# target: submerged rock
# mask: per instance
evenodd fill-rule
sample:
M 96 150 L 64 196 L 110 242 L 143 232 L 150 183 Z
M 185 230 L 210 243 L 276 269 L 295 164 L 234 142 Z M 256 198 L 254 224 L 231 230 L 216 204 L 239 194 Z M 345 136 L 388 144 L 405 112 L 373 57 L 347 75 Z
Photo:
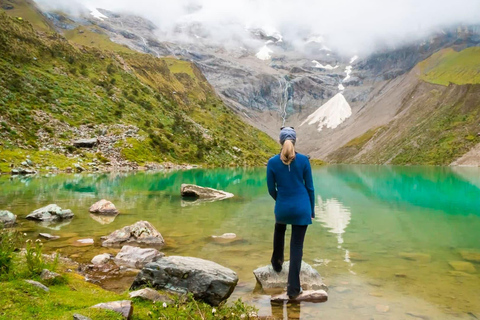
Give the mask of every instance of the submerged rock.
M 215 199 L 217 200 L 229 198 L 234 196 L 234 194 L 223 191 L 199 186 L 190 184 L 181 184 L 181 196 L 184 197 L 198 199 Z
M 144 249 L 136 247 L 125 245 L 117 255 L 114 259 L 115 264 L 119 266 L 123 266 L 131 268 L 141 269 L 148 263 L 156 261 L 161 258 L 165 256 L 165 255 L 157 250 L 152 248 L 148 248 Z
M 460 250 L 459 252 L 463 259 L 468 261 L 473 262 L 480 263 L 480 252 L 471 250 Z
M 476 269 L 472 263 L 463 261 L 450 261 L 449 264 L 455 271 L 459 271 L 469 273 L 476 273 Z
M 162 236 L 149 222 L 145 221 L 140 221 L 134 224 L 115 231 L 109 235 L 101 238 L 103 239 L 102 246 L 120 246 L 127 243 L 129 244 L 148 245 L 156 245 L 160 246 L 165 244 L 164 240 Z
M 105 199 L 102 199 L 94 204 L 89 208 L 89 212 L 91 213 L 104 214 L 115 215 L 119 213 L 119 211 L 118 211 L 113 203 Z
M 107 263 L 112 257 L 109 253 L 102 253 L 104 254 L 96 255 L 93 259 L 92 257 L 91 263 L 95 265 L 102 265 Z
M 135 291 L 129 293 L 130 298 L 141 298 L 145 300 L 149 300 L 155 302 L 160 302 L 173 303 L 173 300 L 168 297 L 168 296 L 160 294 L 159 292 L 150 288 L 146 288 Z
M 151 286 L 158 289 L 167 289 L 175 292 L 184 293 L 192 293 L 195 299 L 200 299 L 212 305 L 217 305 L 228 298 L 233 291 L 238 281 L 237 274 L 233 271 L 214 262 L 197 258 L 190 257 L 170 256 L 151 263 L 147 264 L 137 276 L 130 289 L 135 289 L 144 286 Z
M 271 297 L 271 301 L 278 302 L 286 301 L 309 302 L 317 303 L 324 302 L 328 300 L 328 293 L 324 290 L 306 290 L 294 299 L 290 299 L 286 293 L 285 293 Z
M 263 289 L 283 289 L 287 287 L 288 280 L 289 260 L 282 265 L 282 271 L 278 273 L 274 271 L 271 265 L 261 267 L 253 271 L 256 279 Z M 315 269 L 305 262 L 302 262 L 300 274 L 300 280 L 303 290 L 328 290 L 327 286 L 324 284 L 320 275 Z
M 74 215 L 71 210 L 68 209 L 64 210 L 55 204 L 50 204 L 50 205 L 40 208 L 27 215 L 26 219 L 41 221 L 54 221 L 72 218 Z
M 125 319 L 129 319 L 131 316 L 133 311 L 133 307 L 130 300 L 121 300 L 121 301 L 117 301 L 102 303 L 92 306 L 92 308 L 96 308 L 110 310 L 118 313 L 122 315 Z
M 422 253 L 416 253 L 400 252 L 399 255 L 402 258 L 408 260 L 420 262 L 425 263 L 431 262 L 431 255 Z
M 10 227 L 14 225 L 15 225 L 17 216 L 12 213 L 12 212 L 5 210 L 0 210 L 0 227 Z
M 23 280 L 26 282 L 46 292 L 49 292 L 49 288 L 39 282 L 32 280 Z
M 94 239 L 79 239 L 73 244 L 78 246 L 85 245 L 93 245 L 94 243 Z
M 53 240 L 61 238 L 59 237 L 61 236 L 56 236 L 46 233 L 39 233 L 39 236 L 48 240 Z

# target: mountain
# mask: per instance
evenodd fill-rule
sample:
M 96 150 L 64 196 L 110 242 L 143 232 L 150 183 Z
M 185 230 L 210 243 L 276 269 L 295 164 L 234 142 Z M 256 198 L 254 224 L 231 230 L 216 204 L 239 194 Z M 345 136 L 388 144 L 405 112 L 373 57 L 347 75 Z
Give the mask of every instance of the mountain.
M 261 165 L 277 150 L 276 143 L 265 134 L 245 123 L 224 104 L 200 71 L 193 63 L 172 58 L 157 58 L 147 54 L 142 54 L 111 42 L 103 34 L 94 39 L 110 47 L 105 50 L 75 44 L 51 29 L 38 29 L 23 17 L 17 16 L 18 8 L 31 8 L 29 1 L 1 1 L 0 5 L 9 13 L 14 12 L 11 17 L 0 11 L 0 158 L 0 171 L 5 172 L 25 161 L 27 157 L 42 169 L 47 165 L 63 169 L 67 167 L 100 168 L 108 162 L 111 166 L 135 167 L 153 162 L 161 163 L 166 162 L 217 165 Z M 98 144 L 94 149 L 77 148 L 72 143 L 81 138 L 98 138 Z M 43 15 L 32 9 L 32 20 L 43 24 Z

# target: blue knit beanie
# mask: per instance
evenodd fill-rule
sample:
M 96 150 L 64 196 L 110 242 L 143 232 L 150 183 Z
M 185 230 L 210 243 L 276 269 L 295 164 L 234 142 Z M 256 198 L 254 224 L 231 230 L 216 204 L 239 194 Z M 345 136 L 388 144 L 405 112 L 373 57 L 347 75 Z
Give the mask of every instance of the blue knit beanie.
M 281 144 L 283 145 L 286 140 L 291 140 L 295 145 L 296 139 L 296 134 L 295 130 L 291 127 L 286 127 L 282 129 L 281 128 L 279 139 Z

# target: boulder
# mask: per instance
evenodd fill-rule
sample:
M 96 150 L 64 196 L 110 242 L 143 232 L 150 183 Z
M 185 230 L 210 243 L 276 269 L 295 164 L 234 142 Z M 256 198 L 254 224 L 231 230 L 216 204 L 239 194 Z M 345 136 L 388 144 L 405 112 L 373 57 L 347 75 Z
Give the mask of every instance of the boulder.
M 73 142 L 73 144 L 75 147 L 84 148 L 92 148 L 97 145 L 98 141 L 98 139 L 96 138 L 92 138 L 90 139 L 80 139 Z
M 90 217 L 94 220 L 98 222 L 103 225 L 112 223 L 115 219 L 117 215 L 112 215 L 94 214 L 90 214 Z
M 101 265 L 105 264 L 110 260 L 112 256 L 108 253 L 102 253 L 104 254 L 96 255 L 93 259 L 92 257 L 91 263 L 95 265 Z
M 34 211 L 28 215 L 27 215 L 26 219 L 41 221 L 54 221 L 72 218 L 74 215 L 71 210 L 68 209 L 64 210 L 54 203 L 49 205 L 41 208 Z
M 212 305 L 216 306 L 229 297 L 233 291 L 238 281 L 237 274 L 233 271 L 214 262 L 197 258 L 190 257 L 170 256 L 151 263 L 147 264 L 136 277 L 130 289 L 135 289 L 144 286 L 150 286 L 159 289 L 166 289 L 180 293 L 192 293 L 195 299 L 202 300 Z
M 476 269 L 472 263 L 463 261 L 450 261 L 449 264 L 455 271 L 459 271 L 469 273 L 476 273 Z
M 47 269 L 43 269 L 41 273 L 40 278 L 43 280 L 52 280 L 61 276 L 57 273 L 49 270 Z
M 89 208 L 89 212 L 91 213 L 104 214 L 115 215 L 119 213 L 119 211 L 118 211 L 113 203 L 105 199 L 102 199 L 94 204 Z
M 101 238 L 103 239 L 102 246 L 120 246 L 126 244 L 151 245 L 155 245 L 160 246 L 165 244 L 164 240 L 162 236 L 149 222 L 145 221 L 140 221 L 134 224 L 115 231 L 109 235 Z
M 46 233 L 39 233 L 39 236 L 48 240 L 53 240 L 61 238 L 59 237 L 61 236 L 56 236 Z
M 39 282 L 32 280 L 23 280 L 26 282 L 46 292 L 49 292 L 49 288 Z
M 263 289 L 285 289 L 287 286 L 288 280 L 289 260 L 282 265 L 282 271 L 278 273 L 274 271 L 271 265 L 261 267 L 253 271 L 256 279 Z M 300 276 L 300 280 L 303 290 L 328 290 L 327 286 L 324 284 L 320 275 L 315 269 L 305 262 L 302 262 Z
M 165 256 L 165 255 L 157 250 L 152 248 L 148 248 L 144 249 L 136 247 L 125 245 L 117 255 L 114 259 L 115 264 L 119 266 L 123 266 L 131 268 L 141 269 L 148 263 L 156 261 L 161 258 Z
M 307 291 L 303 291 L 300 295 L 293 299 L 290 299 L 286 293 L 285 293 L 271 297 L 271 301 L 276 302 L 290 301 L 303 302 L 310 302 L 317 303 L 324 302 L 328 300 L 328 293 L 324 290 L 305 290 Z
M 131 316 L 133 311 L 133 307 L 130 300 L 121 300 L 121 301 L 117 301 L 102 303 L 92 306 L 92 308 L 96 308 L 110 310 L 118 313 L 122 315 L 125 319 L 129 319 Z
M 181 184 L 181 196 L 183 197 L 199 199 L 213 199 L 217 200 L 229 198 L 234 196 L 234 194 L 223 191 L 210 188 L 207 188 L 195 185 L 189 184 Z
M 11 212 L 6 210 L 0 210 L 0 227 L 2 226 L 6 227 L 10 227 L 14 225 L 15 225 L 16 219 L 18 217 Z
M 161 294 L 157 291 L 150 288 L 146 288 L 135 291 L 129 293 L 130 298 L 141 298 L 145 300 L 149 300 L 154 302 L 158 302 L 173 303 L 174 301 L 167 296 Z

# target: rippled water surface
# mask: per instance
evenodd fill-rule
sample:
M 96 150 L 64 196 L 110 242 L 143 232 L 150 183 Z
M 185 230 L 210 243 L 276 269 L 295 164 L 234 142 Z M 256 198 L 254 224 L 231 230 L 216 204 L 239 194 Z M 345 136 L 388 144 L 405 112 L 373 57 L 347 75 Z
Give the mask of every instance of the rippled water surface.
M 48 242 L 47 246 L 84 263 L 101 252 L 117 252 L 100 246 L 100 237 L 139 220 L 148 220 L 163 234 L 167 244 L 162 250 L 168 255 L 194 256 L 215 261 L 238 272 L 240 281 L 231 299 L 241 298 L 258 306 L 261 315 L 273 315 L 279 318 L 300 319 L 480 319 L 480 262 L 470 261 L 476 272 L 455 271 L 448 263 L 463 260 L 462 249 L 480 255 L 480 170 L 471 168 L 398 167 L 375 166 L 327 166 L 313 169 L 317 200 L 317 218 L 307 232 L 303 259 L 314 266 L 321 273 L 330 289 L 328 303 L 270 306 L 269 297 L 256 289 L 252 270 L 269 262 L 274 221 L 273 202 L 266 192 L 265 169 L 233 169 L 199 170 L 152 173 L 79 175 L 24 178 L 0 177 L 0 209 L 7 209 L 17 214 L 21 229 L 27 231 L 28 237 L 36 238 L 40 231 L 62 236 L 59 240 Z M 181 183 L 190 183 L 221 189 L 235 194 L 235 198 L 214 202 L 184 202 L 179 195 Z M 75 217 L 66 224 L 41 225 L 24 219 L 32 210 L 54 202 L 75 212 Z M 87 211 L 90 205 L 102 198 L 110 199 L 122 213 L 112 221 L 99 221 Z M 229 244 L 220 244 L 211 240 L 211 235 L 220 235 L 228 232 L 237 233 L 237 241 Z M 95 246 L 74 246 L 77 239 L 94 238 Z M 119 284 L 119 291 L 129 284 Z

